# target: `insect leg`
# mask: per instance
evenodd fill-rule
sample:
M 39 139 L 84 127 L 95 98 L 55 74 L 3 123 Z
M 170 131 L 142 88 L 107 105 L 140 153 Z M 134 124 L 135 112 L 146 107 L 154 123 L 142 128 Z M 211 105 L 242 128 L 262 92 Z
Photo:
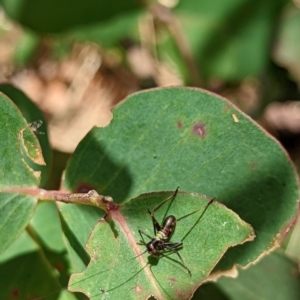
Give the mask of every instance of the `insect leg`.
M 173 195 L 170 197 L 169 197 L 166 199 L 155 208 L 152 212 L 153 215 L 163 204 L 172 199 L 175 199 L 179 189 L 179 186 L 178 186 L 175 191 Z
M 171 242 L 173 243 L 168 242 L 163 244 L 169 249 L 176 249 L 182 246 L 184 244 L 181 242 Z
M 167 251 L 172 253 L 172 252 L 177 254 L 181 262 L 183 267 L 187 270 L 189 275 L 191 276 L 191 272 L 184 262 L 183 258 L 182 258 L 177 249 L 178 248 L 181 246 L 182 246 L 182 242 L 177 242 L 179 243 L 166 243 L 165 245 L 168 250 L 170 251 Z
M 197 212 L 201 210 L 203 207 L 200 208 L 192 212 L 177 219 L 177 222 Z M 202 216 L 205 212 L 210 204 L 216 199 L 214 198 L 210 200 L 208 204 L 205 205 L 207 206 L 205 206 L 203 211 L 201 215 Z
M 156 219 L 154 215 L 154 212 L 151 212 L 149 209 L 148 212 L 152 220 L 153 228 L 154 232 L 154 236 L 156 235 L 157 231 L 160 231 L 161 229 L 161 227 Z
M 191 277 L 191 272 L 184 262 L 183 259 L 179 253 L 180 252 L 178 252 L 174 250 L 174 251 L 178 256 L 180 258 L 181 262 L 184 267 L 188 272 L 188 273 Z
M 154 235 L 156 235 L 157 231 L 160 231 L 161 229 L 161 227 L 157 221 L 154 215 L 155 212 L 165 203 L 170 200 L 174 201 L 173 200 L 175 199 L 179 189 L 179 185 L 171 197 L 169 197 L 166 199 L 155 208 L 154 209 L 152 212 L 149 209 L 148 212 L 152 220 L 154 231 Z M 163 219 L 165 219 L 166 215 L 165 215 Z
M 138 230 L 138 231 L 140 235 L 142 240 L 142 244 L 145 245 L 146 245 L 146 243 L 144 239 L 143 235 L 147 237 L 151 240 L 153 238 L 141 230 Z

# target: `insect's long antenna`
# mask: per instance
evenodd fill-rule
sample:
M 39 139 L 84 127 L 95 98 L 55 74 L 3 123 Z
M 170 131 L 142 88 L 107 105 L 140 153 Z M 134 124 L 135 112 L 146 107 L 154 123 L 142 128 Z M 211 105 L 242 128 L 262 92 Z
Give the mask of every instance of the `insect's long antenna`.
M 182 239 L 181 241 L 183 242 L 195 227 L 201 219 L 204 214 L 209 206 L 215 199 L 216 198 L 212 198 L 209 202 L 208 205 L 207 203 L 204 209 L 198 218 L 197 221 L 196 220 L 193 226 L 192 226 Z M 191 215 L 196 212 L 200 210 L 200 209 L 198 210 L 193 212 L 189 214 L 190 216 Z M 188 215 L 184 216 L 179 219 L 180 220 L 188 216 Z
M 64 290 L 68 290 L 68 288 L 73 286 L 77 284 L 85 281 L 93 277 L 98 276 L 98 275 L 108 271 L 111 269 L 106 269 L 103 271 L 101 271 L 94 274 L 84 279 L 82 279 L 74 283 L 51 292 L 46 294 L 42 296 L 38 296 L 37 298 L 30 298 L 33 300 L 42 300 L 47 298 L 52 295 L 56 294 Z
M 203 207 L 200 208 L 192 212 L 177 219 L 177 223 L 178 222 L 183 219 L 191 215 L 196 213 L 202 209 Z M 208 207 L 215 199 L 216 198 L 212 198 L 209 202 L 208 205 L 207 203 L 200 217 L 201 218 L 203 214 L 204 214 Z
M 160 203 L 151 213 L 154 214 L 161 206 L 167 202 L 172 199 L 173 200 L 175 199 L 177 194 L 179 190 L 179 185 L 175 191 L 172 196 L 169 197 Z M 165 215 L 167 213 L 166 211 Z M 164 217 L 165 219 L 165 216 Z

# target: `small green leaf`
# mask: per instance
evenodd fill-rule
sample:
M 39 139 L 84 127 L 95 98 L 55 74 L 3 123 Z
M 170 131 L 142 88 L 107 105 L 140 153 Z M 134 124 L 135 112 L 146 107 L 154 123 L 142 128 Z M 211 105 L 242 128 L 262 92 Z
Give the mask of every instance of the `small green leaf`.
M 23 147 L 26 145 L 30 145 L 38 150 L 39 144 L 37 139 L 31 131 L 27 130 L 28 126 L 21 114 L 9 98 L 0 93 L 0 112 L 1 116 L 0 137 L 1 142 L 0 153 L 0 158 L 2 161 L 2 167 L 0 171 L 0 186 L 12 186 L 37 185 L 39 181 L 34 174 L 34 170 L 30 169 L 24 160 L 30 151 L 24 153 Z M 24 131 L 26 131 L 26 135 L 25 137 Z
M 28 141 L 27 140 L 28 137 L 32 136 L 32 133 L 27 124 L 21 132 L 21 136 L 25 138 L 24 142 L 25 144 L 23 148 L 25 152 L 30 151 L 31 160 L 33 160 L 34 164 L 31 164 L 30 160 L 27 161 L 35 171 L 41 171 L 41 178 L 40 185 L 44 185 L 46 182 L 51 171 L 52 163 L 52 151 L 50 147 L 48 138 L 47 133 L 46 123 L 44 117 L 41 112 L 31 100 L 21 91 L 13 86 L 6 84 L 0 84 L 0 91 L 9 97 L 17 106 L 28 123 L 31 123 L 39 120 L 44 121 L 42 125 L 38 130 L 41 134 L 38 133 L 34 136 L 33 136 L 34 140 L 38 139 L 40 146 L 36 142 Z M 39 151 L 41 146 L 42 151 L 43 152 Z
M 218 261 L 229 247 L 252 240 L 254 236 L 253 229 L 230 210 L 215 201 L 208 206 L 208 198 L 203 195 L 183 193 L 179 192 L 174 199 L 174 192 L 161 192 L 142 195 L 126 203 L 118 210 L 110 211 L 111 221 L 98 223 L 87 245 L 87 249 L 91 257 L 91 262 L 88 267 L 83 273 L 73 275 L 70 282 L 69 288 L 74 291 L 81 291 L 93 299 L 101 299 L 104 291 L 112 299 L 128 299 L 145 299 L 152 294 L 156 299 L 189 299 L 193 292 L 209 274 Z M 201 210 L 177 222 L 175 231 L 169 242 L 183 242 L 183 247 L 179 252 L 187 266 L 191 271 L 190 277 L 179 258 L 175 253 L 170 253 L 159 259 L 151 257 L 147 254 L 142 254 L 145 250 L 145 246 L 136 244 L 141 240 L 138 230 L 140 229 L 150 236 L 153 236 L 153 227 L 150 216 L 145 215 L 148 209 L 152 211 L 166 199 L 170 199 L 155 212 L 155 216 L 160 224 L 166 215 L 173 215 L 179 218 L 199 209 Z
M 16 187 L 36 187 L 39 183 L 39 174 L 32 169 L 29 161 L 34 161 L 34 149 L 40 149 L 38 141 L 34 133 L 28 129 L 28 125 L 16 107 L 9 98 L 0 93 L 0 113 L 1 117 L 0 126 L 0 142 L 1 140 L 0 155 L 1 166 L 0 173 L 0 186 L 2 190 L 0 194 L 0 253 L 4 251 L 22 232 L 32 216 L 37 201 L 32 197 L 19 194 L 7 193 L 4 191 Z

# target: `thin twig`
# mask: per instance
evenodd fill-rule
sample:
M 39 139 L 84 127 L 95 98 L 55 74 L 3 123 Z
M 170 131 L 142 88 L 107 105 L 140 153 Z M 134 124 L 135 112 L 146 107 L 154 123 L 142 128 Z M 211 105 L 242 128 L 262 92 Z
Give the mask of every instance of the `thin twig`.
M 117 208 L 117 205 L 113 201 L 112 197 L 108 196 L 99 195 L 95 190 L 91 190 L 86 193 L 68 193 L 60 191 L 39 189 L 40 188 L 25 188 L 11 187 L 13 188 L 1 189 L 2 192 L 16 193 L 20 194 L 29 195 L 39 199 L 43 201 L 48 201 L 63 202 L 68 204 L 70 203 L 74 204 L 89 205 L 96 206 L 106 211 L 112 210 Z

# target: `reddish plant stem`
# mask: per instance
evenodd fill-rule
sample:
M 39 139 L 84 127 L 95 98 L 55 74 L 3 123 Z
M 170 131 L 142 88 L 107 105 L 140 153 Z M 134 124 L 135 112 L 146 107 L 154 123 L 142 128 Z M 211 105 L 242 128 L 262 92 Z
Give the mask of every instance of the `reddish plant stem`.
M 36 188 L 25 188 L 13 187 L 0 190 L 3 192 L 16 193 L 32 196 L 40 200 L 45 201 L 55 201 L 67 203 L 96 206 L 106 211 L 117 209 L 118 207 L 113 201 L 112 197 L 108 196 L 99 195 L 95 190 L 91 190 L 86 193 L 66 193 L 66 192 L 50 190 L 50 191 L 42 189 Z

